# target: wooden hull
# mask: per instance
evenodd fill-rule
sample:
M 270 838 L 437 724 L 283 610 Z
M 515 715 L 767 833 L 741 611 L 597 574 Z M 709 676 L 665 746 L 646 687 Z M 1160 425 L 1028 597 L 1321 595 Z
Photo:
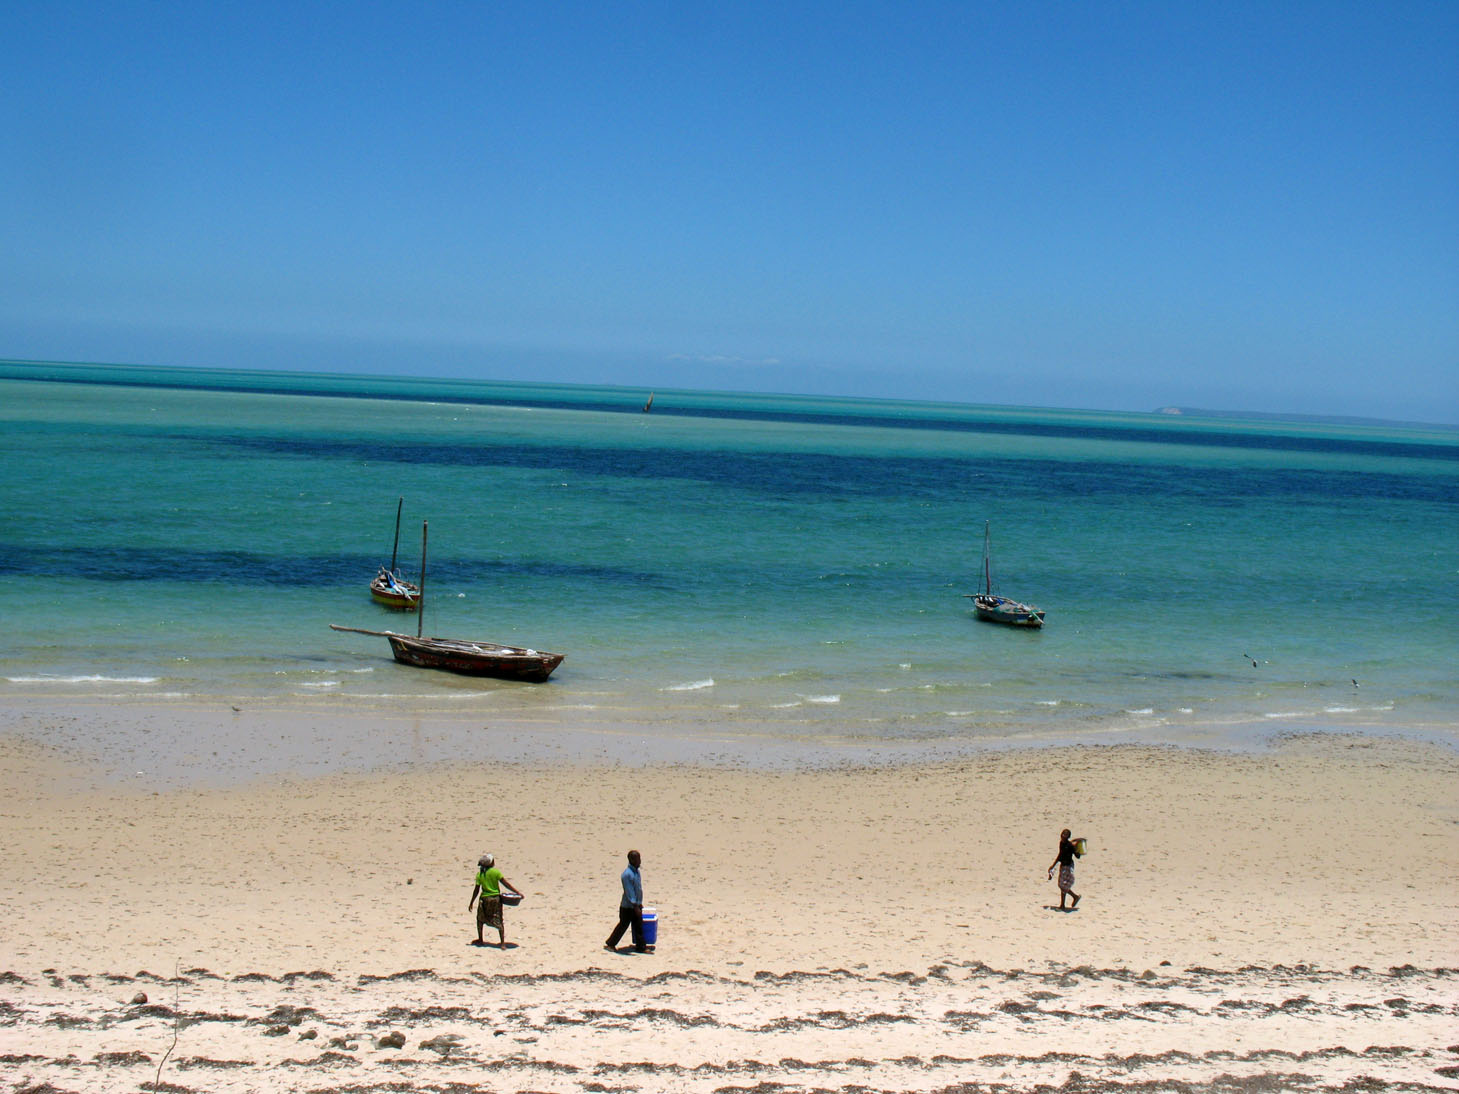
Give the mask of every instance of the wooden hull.
M 372 599 L 383 606 L 400 611 L 417 611 L 420 590 L 416 585 L 396 579 L 391 582 L 383 572 L 370 583 L 370 594 Z
M 469 675 L 532 682 L 545 682 L 563 659 L 564 655 L 462 640 L 423 638 L 419 639 L 393 634 L 387 636 L 395 658 L 399 663 Z
M 973 596 L 975 613 L 980 620 L 1007 625 L 1035 628 L 1042 627 L 1045 613 L 1041 610 L 1000 596 L 983 594 Z

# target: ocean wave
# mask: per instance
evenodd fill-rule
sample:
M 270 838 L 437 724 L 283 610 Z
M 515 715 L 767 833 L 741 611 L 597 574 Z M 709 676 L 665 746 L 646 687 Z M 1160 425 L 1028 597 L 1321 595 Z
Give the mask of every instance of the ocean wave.
M 449 703 L 491 699 L 495 693 L 489 690 L 430 693 L 390 692 L 361 692 L 352 694 L 352 698 L 395 702 L 399 701 L 431 703 Z
M 841 702 L 841 696 L 838 694 L 829 694 L 827 695 L 806 695 L 801 697 L 806 703 L 822 705 L 836 704 Z
M 118 677 L 94 674 L 67 676 L 43 675 L 4 677 L 7 682 L 18 684 L 74 684 L 109 683 L 152 684 L 160 679 L 154 676 L 140 677 Z
M 713 678 L 678 684 L 664 686 L 660 690 L 664 692 L 681 692 L 702 690 L 716 686 Z

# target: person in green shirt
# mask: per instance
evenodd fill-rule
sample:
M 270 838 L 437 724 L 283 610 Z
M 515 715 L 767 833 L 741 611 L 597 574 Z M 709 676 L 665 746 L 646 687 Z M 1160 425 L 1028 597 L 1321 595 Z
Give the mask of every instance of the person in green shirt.
M 520 897 L 521 893 L 504 876 L 501 870 L 495 866 L 494 857 L 488 853 L 481 856 L 478 862 L 479 869 L 474 881 L 468 908 L 476 907 L 476 924 L 477 936 L 472 945 L 486 946 L 483 936 L 484 927 L 489 924 L 495 927 L 499 934 L 499 948 L 505 948 L 505 934 L 501 895 L 501 886 Z

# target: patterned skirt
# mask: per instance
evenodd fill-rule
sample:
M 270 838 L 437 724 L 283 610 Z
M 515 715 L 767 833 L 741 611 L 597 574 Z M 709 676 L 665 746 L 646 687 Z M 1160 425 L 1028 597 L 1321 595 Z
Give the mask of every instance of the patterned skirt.
M 477 906 L 477 927 L 490 926 L 498 930 L 503 929 L 502 904 L 500 896 L 490 896 L 483 894 L 480 899 Z
M 1074 869 L 1072 864 L 1061 864 L 1058 876 L 1058 884 L 1061 891 L 1072 891 L 1074 883 Z

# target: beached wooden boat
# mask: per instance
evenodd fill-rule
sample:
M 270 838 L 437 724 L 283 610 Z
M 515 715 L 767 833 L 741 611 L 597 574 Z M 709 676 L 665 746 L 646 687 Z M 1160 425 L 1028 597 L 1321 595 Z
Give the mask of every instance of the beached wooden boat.
M 387 637 L 396 661 L 405 664 L 463 674 L 533 682 L 545 682 L 564 659 L 564 655 L 470 640 L 414 637 L 394 632 L 362 629 L 331 624 L 331 629 Z
M 369 587 L 371 598 L 376 602 L 393 610 L 416 611 L 420 592 L 419 586 L 403 579 L 397 571 L 398 547 L 403 496 L 398 501 L 394 546 L 389 568 L 382 566 Z
M 990 524 L 985 521 L 985 537 L 983 557 L 983 569 L 985 581 L 984 592 L 964 595 L 973 600 L 975 613 L 980 620 L 1009 625 L 1038 628 L 1043 626 L 1045 613 L 1038 608 L 992 593 L 991 584 Z
M 403 664 L 469 675 L 538 683 L 545 682 L 564 659 L 564 655 L 482 641 L 429 637 L 423 637 L 427 524 L 423 522 L 421 579 L 416 606 L 418 613 L 418 633 L 414 637 L 396 632 L 367 629 L 330 624 L 332 630 L 386 637 L 396 661 Z

